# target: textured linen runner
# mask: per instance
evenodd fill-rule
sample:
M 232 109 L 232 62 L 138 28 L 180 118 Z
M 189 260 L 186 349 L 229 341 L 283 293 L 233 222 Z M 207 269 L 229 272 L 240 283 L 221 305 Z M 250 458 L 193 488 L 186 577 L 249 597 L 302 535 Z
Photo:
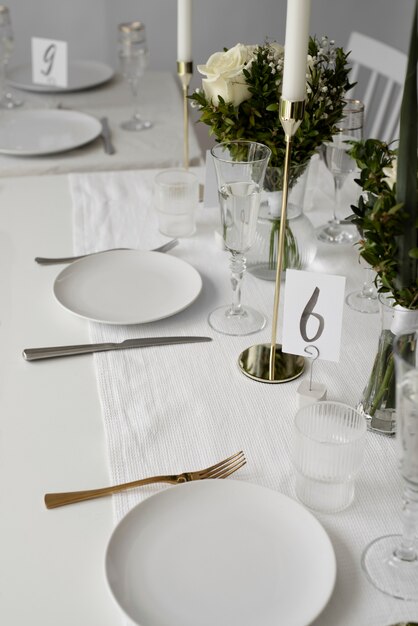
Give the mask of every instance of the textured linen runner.
M 245 275 L 242 301 L 260 309 L 268 319 L 266 329 L 252 336 L 232 337 L 216 334 L 207 324 L 207 315 L 213 308 L 230 302 L 229 254 L 220 247 L 215 234 L 219 219 L 218 210 L 199 207 L 196 235 L 183 239 L 169 254 L 183 259 L 196 268 L 202 277 L 203 289 L 197 300 L 183 312 L 161 321 L 135 326 L 118 326 L 90 323 L 91 342 L 121 341 L 127 338 L 163 335 L 205 335 L 213 337 L 212 343 L 168 346 L 94 354 L 98 385 L 108 448 L 110 483 L 126 482 L 142 477 L 204 468 L 240 450 L 245 452 L 248 464 L 232 478 L 266 486 L 294 498 L 294 474 L 290 459 L 291 427 L 297 404 L 296 391 L 302 379 L 279 385 L 257 383 L 240 373 L 237 360 L 242 350 L 256 343 L 270 343 L 274 283 Z M 394 440 L 368 432 L 365 463 L 356 485 L 356 497 L 350 508 L 337 514 L 316 514 L 331 538 L 337 557 L 337 582 L 329 604 L 315 622 L 316 626 L 383 626 L 418 616 L 418 604 L 396 601 L 376 591 L 362 573 L 360 562 L 363 549 L 373 539 L 381 535 L 399 532 L 402 486 L 396 464 Z M 150 249 L 169 240 L 158 232 L 152 197 L 152 185 L 156 171 L 155 170 L 70 175 L 74 224 L 74 252 L 78 254 L 114 247 Z M 340 363 L 316 361 L 314 379 L 326 384 L 329 398 L 356 406 L 368 376 L 377 344 L 380 318 L 376 315 L 363 315 L 345 307 Z M 347 276 L 346 292 L 362 287 L 356 249 L 349 246 L 328 246 L 320 244 L 312 270 Z M 314 202 L 311 190 L 307 193 L 311 210 L 307 214 L 316 225 L 323 223 L 331 216 L 331 182 L 326 178 L 318 185 L 320 167 L 311 180 L 316 186 Z M 114 497 L 115 522 L 121 519 L 135 504 L 166 487 L 160 485 L 141 488 Z

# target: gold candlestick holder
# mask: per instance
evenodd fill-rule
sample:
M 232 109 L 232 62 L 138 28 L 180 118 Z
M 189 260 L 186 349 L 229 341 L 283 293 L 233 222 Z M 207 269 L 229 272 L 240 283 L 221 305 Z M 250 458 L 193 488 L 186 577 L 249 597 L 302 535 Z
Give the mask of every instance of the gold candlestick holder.
M 279 306 L 280 301 L 281 281 L 285 241 L 285 233 L 287 217 L 287 208 L 289 181 L 289 174 L 292 140 L 303 119 L 305 102 L 280 99 L 280 121 L 284 130 L 286 146 L 285 155 L 282 199 L 277 261 L 274 302 L 273 309 L 271 343 L 254 345 L 243 351 L 239 358 L 239 367 L 244 374 L 257 381 L 269 383 L 280 383 L 292 380 L 301 375 L 304 369 L 305 360 L 302 356 L 283 353 L 280 345 L 276 343 Z
M 183 124 L 184 128 L 183 135 L 183 163 L 186 170 L 189 168 L 189 119 L 188 112 L 189 114 L 188 101 L 188 91 L 193 72 L 193 61 L 177 61 L 177 72 L 182 86 L 183 96 Z

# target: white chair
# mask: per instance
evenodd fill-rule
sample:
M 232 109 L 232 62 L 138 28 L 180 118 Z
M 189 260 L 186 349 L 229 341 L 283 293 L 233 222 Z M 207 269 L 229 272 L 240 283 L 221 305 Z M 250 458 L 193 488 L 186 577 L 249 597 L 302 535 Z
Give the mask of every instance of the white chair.
M 370 137 L 389 142 L 397 139 L 399 135 L 399 120 L 405 74 L 407 63 L 407 55 L 388 45 L 357 32 L 353 32 L 350 36 L 346 50 L 351 52 L 347 60 L 352 68 L 349 78 L 351 82 L 359 81 L 356 86 L 347 93 L 347 97 L 361 99 L 365 105 L 365 115 L 364 138 Z

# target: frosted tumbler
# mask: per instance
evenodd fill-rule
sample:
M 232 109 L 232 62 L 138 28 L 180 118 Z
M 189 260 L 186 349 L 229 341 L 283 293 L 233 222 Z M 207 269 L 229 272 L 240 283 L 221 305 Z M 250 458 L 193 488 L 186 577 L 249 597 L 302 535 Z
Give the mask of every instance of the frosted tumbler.
M 197 177 L 191 171 L 176 169 L 162 171 L 156 175 L 154 188 L 155 206 L 158 215 L 159 229 L 161 233 L 170 237 L 184 237 L 192 235 L 195 231 L 195 214 L 199 199 L 199 185 Z
M 354 497 L 354 480 L 361 467 L 365 446 L 366 422 L 363 416 L 350 406 L 336 402 L 324 401 L 301 408 L 295 416 L 293 436 L 293 461 L 296 471 L 296 492 L 299 499 L 311 509 L 324 512 L 337 512 L 349 506 Z

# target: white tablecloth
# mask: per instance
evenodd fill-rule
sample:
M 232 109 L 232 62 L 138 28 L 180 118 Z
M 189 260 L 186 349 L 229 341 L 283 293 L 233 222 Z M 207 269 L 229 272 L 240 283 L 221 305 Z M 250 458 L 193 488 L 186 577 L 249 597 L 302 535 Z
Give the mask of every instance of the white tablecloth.
M 234 478 L 262 485 L 294 497 L 294 474 L 289 455 L 289 444 L 293 417 L 297 407 L 296 390 L 302 379 L 281 385 L 265 385 L 251 380 L 238 371 L 237 360 L 240 352 L 251 344 L 270 341 L 274 284 L 246 275 L 242 300 L 256 305 L 269 319 L 266 329 L 251 337 L 227 337 L 212 332 L 207 323 L 207 315 L 213 308 L 230 301 L 228 254 L 217 245 L 213 232 L 218 223 L 218 209 L 199 208 L 196 236 L 184 240 L 170 253 L 191 263 L 202 275 L 203 290 L 197 301 L 183 312 L 165 320 L 140 326 L 122 327 L 90 324 L 91 341 L 111 341 L 140 336 L 193 334 L 213 336 L 212 343 L 95 354 L 94 358 L 107 441 L 110 482 L 122 482 L 145 476 L 205 467 L 241 449 L 245 451 L 248 463 Z M 396 466 L 394 440 L 368 433 L 364 468 L 358 480 L 355 501 L 349 509 L 334 515 L 316 515 L 330 536 L 336 553 L 338 570 L 336 587 L 328 605 L 314 624 L 322 626 L 383 626 L 405 619 L 418 619 L 418 603 L 406 603 L 386 597 L 371 586 L 361 571 L 360 558 L 364 546 L 377 536 L 399 531 L 402 483 Z M 75 253 L 116 246 L 152 247 L 164 239 L 157 231 L 151 196 L 153 171 L 73 175 L 70 179 L 73 203 Z M 378 315 L 362 315 L 345 307 L 340 363 L 317 362 L 314 378 L 326 384 L 329 398 L 353 405 L 357 403 L 369 373 L 379 329 Z M 361 277 L 355 249 L 320 245 L 312 270 L 347 275 L 347 292 L 361 285 Z M 152 486 L 114 497 L 115 523 L 136 504 L 164 487 Z M 310 203 L 309 217 L 317 224 L 329 219 L 330 203 L 323 186 Z
M 116 153 L 112 155 L 106 154 L 100 137 L 83 147 L 60 154 L 40 157 L 21 157 L 2 154 L 0 145 L 0 177 L 54 174 L 74 172 L 85 172 L 179 166 L 183 164 L 183 104 L 178 78 L 171 72 L 149 72 L 144 75 L 140 96 L 140 109 L 144 119 L 152 119 L 154 126 L 150 129 L 139 132 L 129 132 L 120 128 L 120 123 L 132 117 L 133 111 L 132 97 L 125 82 L 119 75 L 101 87 L 74 93 L 52 94 L 19 91 L 19 98 L 24 99 L 24 105 L 15 111 L 16 117 L 32 109 L 56 109 L 58 105 L 92 115 L 99 118 L 107 116 Z M 190 126 L 189 137 L 190 161 L 196 165 L 200 163 L 201 154 L 192 123 Z

